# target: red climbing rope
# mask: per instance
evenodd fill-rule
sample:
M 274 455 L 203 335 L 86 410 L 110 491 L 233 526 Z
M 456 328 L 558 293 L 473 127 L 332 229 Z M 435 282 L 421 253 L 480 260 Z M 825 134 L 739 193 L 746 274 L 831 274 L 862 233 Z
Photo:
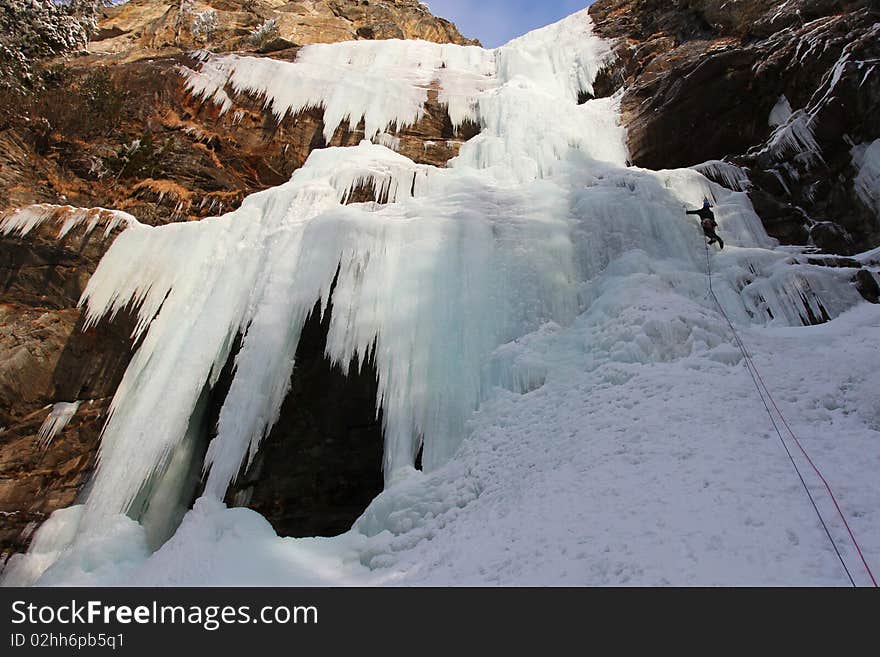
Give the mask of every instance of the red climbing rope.
M 833 503 L 846 529 L 869 577 L 874 587 L 878 587 L 877 581 L 845 516 L 841 509 L 837 499 L 827 481 L 821 472 L 802 445 L 800 441 L 793 431 L 768 390 L 767 395 L 791 437 L 816 474 L 821 480 Z M 766 385 L 756 367 L 755 372 L 763 387 L 767 390 Z
M 787 453 L 821 523 L 852 585 L 857 586 L 830 532 L 806 483 L 785 442 L 764 396 L 769 400 L 793 440 L 823 484 L 839 515 L 874 587 L 878 587 L 877 581 L 845 516 L 830 486 L 793 431 L 774 399 L 756 366 L 749 352 L 715 293 L 712 284 L 712 275 L 708 248 L 706 244 L 707 272 L 709 284 L 709 291 L 721 313 L 724 317 L 746 361 L 747 367 L 775 430 Z

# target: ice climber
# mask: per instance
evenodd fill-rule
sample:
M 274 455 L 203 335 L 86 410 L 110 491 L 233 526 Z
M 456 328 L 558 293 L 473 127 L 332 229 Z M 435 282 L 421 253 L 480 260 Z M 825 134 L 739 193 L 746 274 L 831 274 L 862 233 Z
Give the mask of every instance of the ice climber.
M 724 244 L 721 238 L 715 231 L 717 224 L 710 203 L 708 199 L 704 199 L 702 208 L 695 210 L 688 210 L 686 213 L 700 216 L 703 231 L 706 237 L 709 238 L 708 245 L 717 242 L 720 248 L 724 249 Z

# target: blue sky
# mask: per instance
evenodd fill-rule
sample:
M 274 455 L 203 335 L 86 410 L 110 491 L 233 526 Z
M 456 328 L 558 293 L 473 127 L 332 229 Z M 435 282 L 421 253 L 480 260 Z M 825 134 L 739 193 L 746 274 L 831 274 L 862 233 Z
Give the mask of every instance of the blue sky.
M 461 32 L 469 38 L 478 38 L 485 47 L 495 47 L 531 30 L 554 22 L 591 4 L 594 0 L 423 0 L 430 8 L 432 13 L 455 22 Z

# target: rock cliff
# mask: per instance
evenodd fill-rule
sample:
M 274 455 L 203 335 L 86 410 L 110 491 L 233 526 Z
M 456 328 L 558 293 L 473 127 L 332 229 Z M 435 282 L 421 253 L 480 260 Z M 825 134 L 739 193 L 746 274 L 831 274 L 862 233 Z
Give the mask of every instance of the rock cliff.
M 415 0 L 304 0 L 297 2 L 286 0 L 131 0 L 127 3 L 105 9 L 99 32 L 90 45 L 90 50 L 97 53 L 112 53 L 124 59 L 135 59 L 181 49 L 209 48 L 213 51 L 272 51 L 291 46 L 362 39 L 421 39 L 440 43 L 479 44 L 462 36 L 454 24 L 431 14 L 426 5 Z
M 813 243 L 827 252 L 852 253 L 875 246 L 880 240 L 879 216 L 856 187 L 861 152 L 880 137 L 880 75 L 875 67 L 880 56 L 880 15 L 876 1 L 794 0 L 787 2 L 699 0 L 600 0 L 589 9 L 600 34 L 618 40 L 616 63 L 603 75 L 598 93 L 609 95 L 623 88 L 622 109 L 633 164 L 656 169 L 689 166 L 720 159 L 744 168 L 751 182 L 750 196 L 769 233 L 787 244 Z

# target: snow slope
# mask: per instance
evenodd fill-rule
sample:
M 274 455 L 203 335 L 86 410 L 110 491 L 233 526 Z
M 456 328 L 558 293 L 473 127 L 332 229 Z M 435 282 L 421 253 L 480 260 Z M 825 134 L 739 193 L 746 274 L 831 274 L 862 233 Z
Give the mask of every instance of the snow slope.
M 316 150 L 288 183 L 247 198 L 238 211 L 199 222 L 152 228 L 129 219 L 83 294 L 90 322 L 137 302 L 144 339 L 115 397 L 101 447 L 99 468 L 84 504 L 57 512 L 38 532 L 29 554 L 10 563 L 5 583 L 76 584 L 849 584 L 766 414 L 731 335 L 707 291 L 705 242 L 695 221 L 683 211 L 711 198 L 727 248 L 710 254 L 714 290 L 744 337 L 784 412 L 837 491 L 869 562 L 880 565 L 880 418 L 875 338 L 880 310 L 863 302 L 844 271 L 801 264 L 766 235 L 745 194 L 713 184 L 700 171 L 747 186 L 743 172 L 715 162 L 691 169 L 657 172 L 628 167 L 615 98 L 576 103 L 610 55 L 609 45 L 592 35 L 586 10 L 495 50 L 400 41 L 348 43 L 305 47 L 296 63 L 207 54 L 199 71 L 183 71 L 194 91 L 223 105 L 231 90 L 262 94 L 278 116 L 312 106 L 324 107 L 326 126 L 365 119 L 368 138 L 357 147 Z M 326 307 L 337 270 L 327 354 L 343 368 L 375 358 L 384 423 L 386 489 L 343 536 L 321 539 L 283 539 L 254 511 L 223 507 L 224 491 L 275 421 L 289 384 L 299 332 L 317 299 Z M 380 144 L 394 128 L 415 121 L 435 81 L 456 124 L 470 118 L 483 128 L 446 170 L 418 165 Z M 244 334 L 234 376 L 206 462 L 207 490 L 177 528 L 180 486 L 189 467 L 205 388 L 214 384 L 239 332 Z M 859 584 L 867 578 L 815 480 L 806 477 Z M 371 185 L 387 203 L 339 204 L 359 185 Z M 11 217 L 2 229 L 22 230 L 35 219 Z M 811 316 L 834 318 L 822 327 L 805 327 Z M 425 473 L 412 467 L 423 443 Z

